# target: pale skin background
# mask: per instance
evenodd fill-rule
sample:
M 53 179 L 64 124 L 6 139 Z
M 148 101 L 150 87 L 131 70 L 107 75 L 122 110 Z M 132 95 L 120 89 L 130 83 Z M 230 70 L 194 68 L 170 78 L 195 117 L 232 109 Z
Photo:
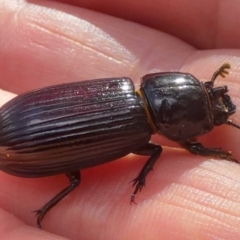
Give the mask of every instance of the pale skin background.
M 217 85 L 228 85 L 233 100 L 237 106 L 237 112 L 232 118 L 236 123 L 240 123 L 240 99 L 239 95 L 240 77 L 240 33 L 239 29 L 240 1 L 188 0 L 178 1 L 142 0 L 137 1 L 121 0 L 117 1 L 91 0 L 85 1 L 77 0 L 56 2 L 46 1 L 0 0 L 0 88 L 4 89 L 0 95 L 1 105 L 16 94 L 40 87 L 58 83 L 104 77 L 127 76 L 133 79 L 137 87 L 140 77 L 149 72 L 164 71 L 181 71 L 190 72 L 200 79 L 207 80 L 222 63 L 229 62 L 232 68 L 226 79 L 217 79 Z M 42 224 L 42 231 L 36 228 L 36 220 L 32 211 L 39 208 L 69 183 L 64 175 L 40 179 L 22 179 L 0 172 L 0 239 L 45 239 L 121 240 L 144 239 L 150 240 L 169 239 L 208 239 L 224 239 L 233 240 L 240 239 L 240 166 L 232 162 L 212 160 L 207 157 L 194 156 L 158 135 L 153 140 L 164 147 L 162 156 L 147 179 L 147 186 L 136 197 L 137 205 L 130 205 L 130 196 L 133 190 L 129 181 L 136 177 L 146 160 L 145 157 L 132 156 L 94 168 L 82 171 L 82 182 L 80 186 L 48 213 Z M 240 139 L 240 130 L 223 125 L 201 139 L 205 145 L 223 148 L 232 152 L 235 158 L 240 159 L 239 143 Z M 96 11 L 87 10 L 81 7 L 88 7 Z M 146 27 L 133 21 L 150 26 Z M 132 20 L 131 22 L 120 18 Z

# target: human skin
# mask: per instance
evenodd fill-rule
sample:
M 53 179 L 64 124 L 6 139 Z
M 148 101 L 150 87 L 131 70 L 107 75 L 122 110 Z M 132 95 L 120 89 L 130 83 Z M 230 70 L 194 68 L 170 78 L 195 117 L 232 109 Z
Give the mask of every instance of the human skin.
M 239 16 L 240 6 L 238 1 L 225 2 L 209 1 L 205 4 L 200 0 L 190 4 L 186 1 L 144 1 L 119 1 L 112 10 L 113 1 L 103 1 L 89 0 L 86 4 L 79 0 L 65 3 L 46 1 L 0 0 L 0 64 L 1 68 L 0 83 L 1 92 L 0 97 L 1 105 L 16 94 L 52 84 L 105 77 L 128 76 L 138 85 L 142 76 L 150 72 L 167 71 L 178 71 L 189 72 L 203 81 L 209 80 L 214 72 L 225 62 L 231 63 L 230 74 L 223 78 L 219 77 L 216 81 L 216 86 L 228 85 L 233 102 L 240 107 L 239 81 L 240 77 L 240 41 L 238 21 L 232 21 L 234 16 Z M 130 197 L 133 189 L 129 183 L 139 172 L 148 158 L 132 155 L 113 162 L 82 171 L 82 182 L 78 188 L 64 199 L 46 215 L 42 224 L 43 231 L 36 228 L 36 220 L 32 211 L 37 210 L 61 190 L 69 184 L 65 175 L 38 179 L 23 179 L 0 172 L 0 239 L 85 239 L 123 240 L 142 239 L 152 240 L 167 239 L 208 239 L 240 239 L 240 166 L 231 162 L 193 155 L 161 136 L 154 136 L 153 141 L 163 146 L 163 154 L 148 177 L 146 186 L 136 197 L 137 204 L 130 205 Z M 240 159 L 239 143 L 240 139 L 240 130 L 227 126 L 220 126 L 200 139 L 206 146 L 221 147 L 232 152 L 236 159 Z M 129 19 L 135 20 L 149 27 L 104 14 L 104 12 Z M 230 119 L 239 124 L 240 110 Z M 154 18 L 148 19 L 143 9 L 148 13 L 157 13 Z M 120 10 L 125 8 L 126 12 L 123 17 Z M 85 6 L 96 11 L 80 8 Z

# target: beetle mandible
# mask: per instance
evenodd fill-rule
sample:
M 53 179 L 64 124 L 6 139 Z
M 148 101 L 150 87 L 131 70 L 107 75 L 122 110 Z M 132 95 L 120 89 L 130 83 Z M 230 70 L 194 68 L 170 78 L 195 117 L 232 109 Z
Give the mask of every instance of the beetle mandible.
M 140 89 L 135 91 L 132 80 L 125 77 L 100 79 L 63 84 L 47 87 L 20 95 L 11 100 L 0 108 L 0 169 L 12 175 L 29 178 L 45 177 L 60 174 L 66 174 L 71 184 L 55 196 L 40 209 L 36 211 L 38 227 L 41 227 L 41 221 L 48 211 L 80 184 L 80 170 L 102 164 L 119 158 L 131 153 L 148 156 L 149 158 L 137 177 L 133 181 L 134 191 L 131 197 L 131 202 L 134 202 L 135 196 L 145 184 L 146 177 L 161 154 L 163 147 L 150 142 L 151 135 L 156 133 L 161 134 L 169 139 L 177 142 L 183 147 L 194 154 L 225 159 L 236 162 L 231 153 L 220 149 L 204 147 L 196 138 L 210 131 L 216 126 L 227 124 L 240 129 L 240 126 L 228 119 L 230 115 L 235 114 L 236 108 L 228 94 L 228 86 L 214 87 L 215 80 L 220 74 L 223 78 L 227 74 L 230 64 L 223 64 L 213 75 L 211 81 L 201 82 L 189 73 L 173 72 L 166 72 L 149 74 L 144 76 L 141 81 Z

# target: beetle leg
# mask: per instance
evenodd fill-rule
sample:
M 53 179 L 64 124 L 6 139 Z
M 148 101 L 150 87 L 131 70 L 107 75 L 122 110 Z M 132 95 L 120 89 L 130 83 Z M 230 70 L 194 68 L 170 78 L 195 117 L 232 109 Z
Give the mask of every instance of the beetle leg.
M 133 184 L 133 186 L 136 186 L 134 191 L 131 197 L 131 203 L 135 203 L 135 195 L 145 186 L 146 178 L 146 177 L 148 174 L 153 168 L 153 166 L 157 160 L 160 156 L 162 151 L 162 147 L 158 145 L 156 145 L 152 143 L 148 143 L 147 145 L 138 150 L 132 153 L 139 155 L 150 156 L 150 157 L 142 169 L 137 178 L 136 178 L 132 180 Z
M 182 146 L 189 151 L 194 154 L 204 156 L 211 156 L 223 159 L 226 159 L 233 162 L 240 163 L 235 159 L 234 159 L 231 153 L 221 149 L 222 148 L 208 148 L 204 147 L 201 143 L 193 140 L 191 140 L 187 139 L 189 140 L 179 142 L 181 146 Z
M 38 227 L 41 228 L 41 222 L 48 211 L 53 207 L 66 196 L 77 187 L 80 183 L 81 176 L 79 171 L 75 171 L 77 172 L 71 172 L 66 174 L 66 175 L 69 179 L 70 183 L 71 184 L 60 192 L 48 202 L 40 209 L 35 211 L 36 212 L 37 222 Z

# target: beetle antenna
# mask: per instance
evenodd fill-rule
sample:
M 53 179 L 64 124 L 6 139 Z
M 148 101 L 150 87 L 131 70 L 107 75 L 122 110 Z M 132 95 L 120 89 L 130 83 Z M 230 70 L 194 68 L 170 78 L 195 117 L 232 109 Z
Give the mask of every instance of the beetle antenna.
M 224 63 L 219 69 L 215 71 L 212 77 L 210 82 L 211 82 L 213 85 L 215 80 L 219 75 L 224 78 L 225 78 L 226 74 L 229 74 L 228 70 L 226 70 L 231 68 L 231 67 L 229 63 Z
M 240 129 L 240 125 L 239 125 L 235 123 L 231 120 L 227 120 L 226 124 L 230 125 L 239 129 Z

